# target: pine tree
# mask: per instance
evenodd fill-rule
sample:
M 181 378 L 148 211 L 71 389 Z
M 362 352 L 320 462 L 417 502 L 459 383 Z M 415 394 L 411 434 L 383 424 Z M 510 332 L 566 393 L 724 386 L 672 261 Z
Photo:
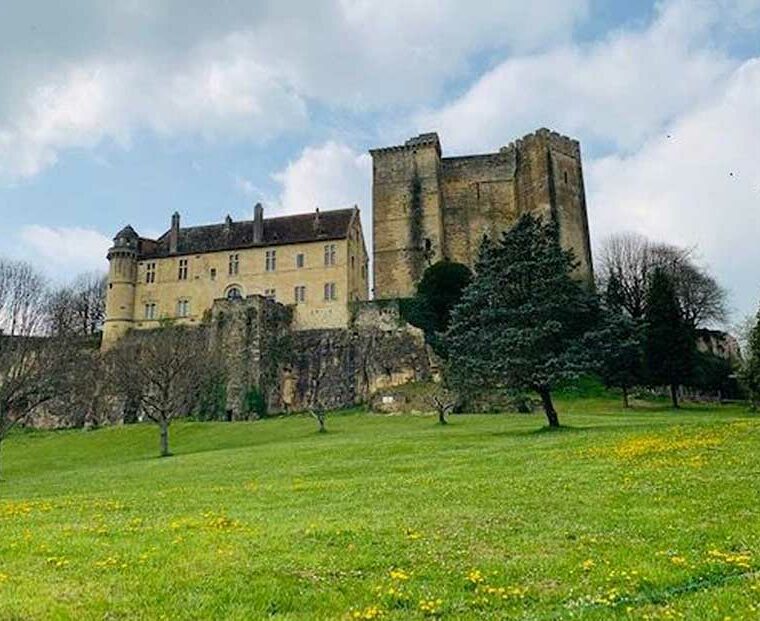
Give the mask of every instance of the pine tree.
M 584 335 L 597 318 L 595 299 L 570 276 L 577 264 L 571 251 L 564 251 L 560 245 L 557 226 L 553 223 L 545 223 L 530 214 L 521 217 L 513 228 L 495 242 L 484 239 L 476 266 L 474 279 L 464 292 L 461 302 L 453 308 L 451 324 L 446 336 L 453 384 L 465 391 L 486 387 L 535 391 L 540 397 L 550 427 L 559 427 L 559 419 L 550 393 L 558 383 L 574 377 L 589 366 L 590 357 L 582 345 Z
M 672 281 L 663 269 L 656 269 L 652 277 L 647 294 L 645 315 L 646 319 L 646 335 L 645 342 L 647 373 L 650 384 L 670 386 L 673 408 L 679 408 L 678 387 L 689 379 L 692 369 L 694 346 L 694 337 L 683 316 Z
M 741 381 L 749 394 L 752 410 L 756 411 L 760 402 L 760 309 L 758 311 L 755 324 L 749 335 L 748 348 L 745 361 L 742 366 L 741 373 Z

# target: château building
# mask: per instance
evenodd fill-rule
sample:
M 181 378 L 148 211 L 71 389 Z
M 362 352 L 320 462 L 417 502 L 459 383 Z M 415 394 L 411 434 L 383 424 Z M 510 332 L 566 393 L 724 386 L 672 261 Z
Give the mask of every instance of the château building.
M 156 328 L 163 319 L 192 324 L 201 323 L 217 299 L 242 299 L 254 295 L 263 296 L 293 307 L 293 328 L 346 328 L 349 320 L 349 302 L 368 300 L 369 286 L 368 259 L 358 208 L 324 211 L 265 219 L 262 204 L 256 204 L 253 220 L 236 222 L 228 216 L 223 223 L 204 226 L 181 227 L 179 213 L 172 215 L 171 228 L 157 239 L 142 238 L 130 225 L 118 232 L 108 253 L 109 273 L 103 347 L 108 348 L 129 330 Z
M 262 206 L 257 203 L 252 221 L 235 222 L 228 216 L 224 223 L 183 228 L 175 212 L 170 229 L 156 240 L 141 237 L 129 225 L 118 233 L 108 254 L 110 265 L 103 347 L 108 347 L 131 329 L 150 329 L 166 319 L 195 325 L 208 318 L 216 300 L 245 299 L 258 294 L 293 308 L 292 331 L 351 327 L 351 303 L 369 300 L 369 267 L 358 208 L 319 212 L 265 219 Z M 444 157 L 437 133 L 422 134 L 399 145 L 370 150 L 373 160 L 372 186 L 374 299 L 393 299 L 413 296 L 426 268 L 439 260 L 451 260 L 474 268 L 483 236 L 497 237 L 510 228 L 523 213 L 534 213 L 557 223 L 561 244 L 575 253 L 578 279 L 592 285 L 593 271 L 580 146 L 577 141 L 546 129 L 540 129 L 492 153 Z

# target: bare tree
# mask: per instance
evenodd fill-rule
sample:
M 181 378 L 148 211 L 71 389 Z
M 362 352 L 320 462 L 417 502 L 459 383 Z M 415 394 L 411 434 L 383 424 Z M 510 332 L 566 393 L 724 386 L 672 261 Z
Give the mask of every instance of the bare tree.
M 213 350 L 209 347 L 205 329 L 185 326 L 164 326 L 155 330 L 134 332 L 121 340 L 109 354 L 108 371 L 113 390 L 124 399 L 139 404 L 140 413 L 160 427 L 160 456 L 169 456 L 169 426 L 174 419 L 191 414 L 199 400 L 203 380 L 218 367 Z
M 71 334 L 81 336 L 89 336 L 101 330 L 105 315 L 105 302 L 107 282 L 106 276 L 98 272 L 82 273 L 69 285 L 59 288 L 51 294 L 48 306 L 49 310 L 48 318 L 51 331 L 55 334 Z
M 18 335 L 22 336 L 39 335 L 43 333 L 45 325 L 45 300 L 47 296 L 47 285 L 43 276 L 27 263 L 19 261 L 11 261 L 0 259 L 0 332 L 12 336 Z
M 46 309 L 45 304 L 46 296 L 43 279 L 30 265 L 20 262 L 0 261 L 0 445 L 14 427 L 24 422 L 32 411 L 69 390 L 72 373 L 76 367 L 79 351 L 69 342 L 63 339 L 47 337 L 43 332 Z
M 444 425 L 448 424 L 448 417 L 456 408 L 459 400 L 456 393 L 442 384 L 437 384 L 429 398 L 429 403 L 434 409 L 438 416 L 438 420 L 439 424 Z
M 657 268 L 662 269 L 672 281 L 685 319 L 691 328 L 701 327 L 712 322 L 724 322 L 727 315 L 725 291 L 709 273 L 706 269 L 695 262 L 693 250 L 662 243 L 655 243 L 640 235 L 628 233 L 609 237 L 603 245 L 600 254 L 600 279 L 603 287 L 613 277 L 618 281 L 621 295 L 620 303 L 628 315 L 634 319 L 643 319 L 645 312 L 646 297 L 652 275 Z

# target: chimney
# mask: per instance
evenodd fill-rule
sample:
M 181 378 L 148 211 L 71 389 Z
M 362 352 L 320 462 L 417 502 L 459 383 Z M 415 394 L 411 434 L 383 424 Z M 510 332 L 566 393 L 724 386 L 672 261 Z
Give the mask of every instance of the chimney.
M 260 202 L 255 205 L 254 209 L 253 232 L 253 243 L 262 243 L 264 236 L 263 207 Z
M 169 237 L 169 250 L 170 254 L 176 254 L 178 250 L 178 245 L 180 225 L 180 214 L 176 211 L 172 216 L 171 223 L 171 227 Z
M 228 235 L 231 231 L 232 225 L 232 219 L 230 215 L 228 214 L 225 219 L 225 231 Z
M 314 231 L 317 233 L 321 232 L 320 231 L 320 212 L 318 207 L 317 206 L 315 210 L 314 225 Z

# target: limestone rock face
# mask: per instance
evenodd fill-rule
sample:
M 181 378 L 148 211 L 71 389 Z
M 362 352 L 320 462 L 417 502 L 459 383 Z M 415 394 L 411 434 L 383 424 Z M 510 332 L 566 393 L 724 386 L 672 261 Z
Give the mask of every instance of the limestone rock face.
M 216 302 L 211 317 L 211 337 L 222 349 L 227 371 L 227 408 L 231 418 L 245 417 L 245 398 L 253 388 L 264 397 L 270 412 L 302 411 L 316 406 L 331 409 L 366 403 L 376 391 L 414 381 L 431 380 L 433 364 L 421 330 L 407 324 L 400 317 L 397 303 L 358 302 L 352 306 L 352 321 L 349 329 L 292 330 L 289 308 L 259 296 L 252 296 L 245 300 Z

